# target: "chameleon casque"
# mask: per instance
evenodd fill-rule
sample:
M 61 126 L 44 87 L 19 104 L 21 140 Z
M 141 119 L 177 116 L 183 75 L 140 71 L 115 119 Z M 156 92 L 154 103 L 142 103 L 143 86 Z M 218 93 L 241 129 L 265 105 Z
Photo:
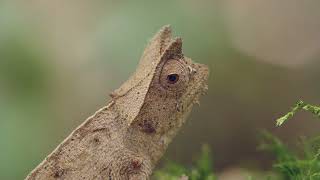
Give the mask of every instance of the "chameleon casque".
M 29 180 L 37 179 L 41 180 L 54 179 L 71 179 L 78 180 L 82 179 L 127 180 L 140 180 L 149 179 L 154 167 L 165 151 L 171 141 L 185 121 L 194 104 L 198 102 L 199 96 L 207 90 L 207 80 L 209 71 L 206 65 L 194 63 L 182 54 L 182 38 L 172 38 L 170 26 L 164 26 L 152 39 L 145 49 L 136 72 L 118 89 L 111 94 L 111 99 L 108 105 L 99 110 L 76 129 L 25 178 Z

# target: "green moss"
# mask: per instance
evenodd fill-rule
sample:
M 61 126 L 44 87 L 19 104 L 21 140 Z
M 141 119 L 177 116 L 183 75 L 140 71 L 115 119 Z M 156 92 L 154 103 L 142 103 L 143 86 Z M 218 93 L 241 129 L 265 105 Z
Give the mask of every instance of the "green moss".
M 273 180 L 320 180 L 320 136 L 307 140 L 302 140 L 300 151 L 293 151 L 279 139 L 267 131 L 263 131 L 260 136 L 261 138 L 261 143 L 258 149 L 268 152 L 274 156 L 275 158 L 272 168 L 273 172 L 271 177 L 270 172 L 264 175 L 260 173 L 248 177 L 248 180 L 262 179 Z M 205 144 L 202 148 L 202 152 L 199 158 L 191 168 L 187 168 L 183 165 L 171 162 L 167 163 L 164 168 L 155 172 L 154 179 L 159 180 L 179 180 L 183 174 L 184 175 L 188 176 L 190 180 L 215 180 L 217 179 L 213 171 L 209 147 Z M 276 121 L 276 125 L 279 126 L 283 125 L 286 121 L 293 117 L 298 111 L 303 110 L 310 112 L 320 119 L 320 106 L 311 105 L 299 100 L 292 109 L 292 110 Z
M 303 142 L 302 152 L 298 151 L 292 151 L 277 138 L 271 134 L 263 131 L 262 137 L 263 135 L 264 142 L 260 145 L 260 149 L 264 150 L 275 156 L 275 161 L 273 165 L 274 171 L 278 173 L 281 179 L 288 180 L 313 180 L 320 179 L 320 166 L 319 151 L 320 137 L 312 140 Z
M 189 177 L 189 179 L 187 180 L 215 180 L 217 179 L 212 170 L 212 166 L 210 150 L 208 146 L 209 145 L 204 145 L 203 144 L 201 153 L 199 157 L 195 163 L 195 165 L 190 168 L 187 168 L 180 164 L 179 164 L 172 162 L 168 162 L 163 169 L 159 170 L 154 173 L 154 179 L 159 180 L 178 180 L 184 175 Z
M 273 166 L 278 173 L 285 179 L 296 180 L 316 180 L 320 179 L 320 136 L 309 140 L 303 140 L 301 146 L 302 152 L 293 152 L 278 139 L 269 133 L 264 133 L 264 139 L 269 143 L 263 143 L 260 147 L 272 153 L 276 157 L 276 161 Z M 276 125 L 280 126 L 295 115 L 299 110 L 304 110 L 312 113 L 318 118 L 320 118 L 320 107 L 313 105 L 305 103 L 302 101 L 298 101 L 292 110 L 282 117 L 276 120 Z

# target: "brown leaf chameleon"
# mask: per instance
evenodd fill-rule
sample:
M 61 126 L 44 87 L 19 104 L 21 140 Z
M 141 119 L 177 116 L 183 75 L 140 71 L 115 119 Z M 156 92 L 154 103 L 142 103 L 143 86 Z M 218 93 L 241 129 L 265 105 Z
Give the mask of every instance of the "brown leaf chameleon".
M 70 179 L 78 180 L 82 179 L 127 180 L 141 180 L 148 179 L 157 162 L 164 153 L 168 145 L 181 127 L 192 108 L 193 104 L 198 102 L 199 96 L 207 90 L 208 69 L 205 65 L 194 63 L 182 54 L 182 39 L 171 37 L 171 30 L 169 26 L 164 26 L 153 38 L 146 47 L 136 71 L 122 86 L 111 94 L 112 99 L 108 105 L 99 110 L 76 129 L 41 163 L 27 176 L 28 180 Z

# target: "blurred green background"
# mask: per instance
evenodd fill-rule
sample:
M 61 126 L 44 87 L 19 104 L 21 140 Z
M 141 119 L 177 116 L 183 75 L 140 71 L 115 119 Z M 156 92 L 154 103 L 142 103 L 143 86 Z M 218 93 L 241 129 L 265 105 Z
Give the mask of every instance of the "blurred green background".
M 280 129 L 274 127 L 274 120 L 288 110 L 291 105 L 299 99 L 316 104 L 320 104 L 320 60 L 320 1 L 312 0 L 267 0 L 196 0 L 130 1 L 94 0 L 44 1 L 0 0 L 0 179 L 12 180 L 22 179 L 76 127 L 95 111 L 106 104 L 109 98 L 108 94 L 126 80 L 135 69 L 141 54 L 148 41 L 161 26 L 171 24 L 176 35 L 184 39 L 184 53 L 197 62 L 208 64 L 211 70 L 208 95 L 202 99 L 200 108 L 196 107 L 181 132 L 168 149 L 165 158 L 187 164 L 191 162 L 203 143 L 208 143 L 214 154 L 214 163 L 218 173 L 237 167 L 252 166 L 263 169 L 268 167 L 271 158 L 256 150 L 257 142 L 256 136 L 259 129 L 268 129 L 293 146 L 299 136 L 311 136 L 319 133 L 319 123 L 311 120 L 312 116 L 306 113 L 301 113 L 291 122 Z M 300 123 L 306 120 L 310 123 Z

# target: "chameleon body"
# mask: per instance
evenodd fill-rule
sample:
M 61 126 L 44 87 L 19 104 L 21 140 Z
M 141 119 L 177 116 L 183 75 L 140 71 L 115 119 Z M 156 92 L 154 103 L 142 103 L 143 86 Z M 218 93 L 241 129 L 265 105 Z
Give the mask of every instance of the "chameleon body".
M 171 37 L 171 30 L 169 26 L 164 26 L 152 39 L 147 46 L 142 56 L 136 72 L 118 89 L 111 94 L 112 98 L 108 105 L 99 110 L 76 129 L 25 178 L 29 180 L 72 179 L 77 180 L 83 179 L 126 180 L 140 180 L 149 179 L 154 167 L 165 151 L 168 145 L 181 127 L 192 108 L 193 104 L 197 103 L 200 95 L 206 91 L 207 87 L 208 68 L 204 65 L 194 63 L 182 54 L 182 39 Z

